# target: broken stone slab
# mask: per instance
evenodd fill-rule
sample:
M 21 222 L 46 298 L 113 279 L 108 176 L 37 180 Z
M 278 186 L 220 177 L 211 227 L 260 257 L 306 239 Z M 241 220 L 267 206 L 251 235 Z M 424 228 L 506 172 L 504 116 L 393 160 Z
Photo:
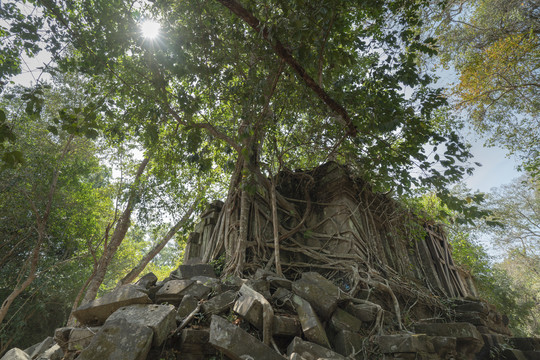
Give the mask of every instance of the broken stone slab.
M 400 353 L 434 353 L 435 349 L 430 337 L 424 334 L 399 334 L 395 335 L 383 335 L 374 337 L 374 342 L 379 345 L 379 349 L 383 354 Z
M 346 360 L 345 357 L 323 346 L 313 343 L 314 342 L 305 341 L 298 337 L 295 337 L 289 345 L 287 349 L 287 353 L 289 356 L 294 353 L 296 353 L 301 356 L 307 360 Z
M 145 292 L 137 285 L 128 284 L 120 287 L 105 295 L 99 298 L 81 306 L 74 311 L 73 314 L 79 321 L 82 325 L 102 325 L 108 317 L 114 312 L 121 307 L 136 304 L 147 304 L 152 302 Z
M 98 327 L 87 327 L 83 328 L 74 328 L 70 331 L 67 349 L 69 351 L 78 351 L 83 349 L 88 346 L 91 342 L 93 338 L 100 328 Z
M 341 330 L 346 330 L 354 332 L 359 332 L 362 327 L 362 321 L 357 318 L 344 310 L 337 308 L 334 312 L 330 320 L 330 325 L 333 330 L 337 332 Z
M 247 284 L 246 285 L 262 295 L 267 299 L 271 299 L 270 286 L 268 281 L 264 279 L 256 279 L 252 280 L 248 280 Z
M 121 318 L 113 321 L 108 321 L 93 338 L 91 343 L 81 352 L 77 360 L 115 359 L 116 360 L 146 360 L 152 342 L 153 332 L 149 327 L 129 322 Z
M 340 296 L 340 289 L 329 280 L 318 273 L 314 272 L 306 272 L 308 273 L 303 273 L 301 279 L 294 281 L 292 285 L 292 291 L 296 294 L 310 303 L 323 320 L 329 319 L 337 307 Z
M 204 276 L 213 278 L 217 278 L 216 277 L 215 271 L 213 266 L 209 264 L 193 264 L 189 265 L 181 265 L 169 275 L 171 279 L 182 280 L 187 280 L 192 278 L 196 276 Z
M 64 357 L 64 353 L 62 349 L 58 344 L 54 344 L 53 346 L 46 350 L 41 354 L 33 359 L 37 360 L 60 360 Z
M 366 338 L 360 334 L 346 330 L 341 330 L 334 336 L 333 343 L 335 351 L 344 356 L 348 356 L 357 354 L 364 346 L 364 341 L 366 341 Z
M 184 359 L 184 355 L 190 354 L 194 359 L 201 359 L 208 355 L 212 355 L 218 353 L 213 346 L 210 346 L 209 341 L 210 331 L 208 328 L 200 329 L 187 328 L 182 330 L 181 335 L 179 350 L 182 355 L 181 359 Z
M 457 312 L 476 312 L 481 314 L 488 315 L 488 314 L 490 310 L 489 306 L 485 302 L 479 301 L 461 301 L 461 302 L 457 304 L 453 309 Z
M 180 319 L 180 321 L 190 314 L 195 310 L 198 305 L 198 300 L 194 297 L 190 295 L 187 295 L 183 297 L 181 302 L 178 307 L 177 314 L 177 315 Z
M 156 285 L 157 281 L 157 277 L 154 273 L 150 272 L 141 277 L 135 284 L 142 287 L 146 289 L 150 289 L 151 287 Z
M 190 295 L 200 300 L 206 297 L 211 292 L 211 288 L 191 280 L 171 280 L 164 285 L 156 294 L 156 303 L 169 303 L 175 305 L 179 304 L 184 296 Z
M 31 360 L 31 357 L 24 351 L 18 348 L 13 348 L 4 354 L 4 355 L 0 360 Z
M 109 317 L 105 324 L 110 321 L 114 321 L 119 319 L 123 319 L 131 323 L 149 327 L 154 333 L 152 342 L 152 346 L 159 346 L 164 343 L 167 338 L 168 334 L 176 328 L 176 313 L 174 305 L 137 304 L 126 307 L 123 307 L 119 309 Z
M 297 295 L 292 295 L 292 301 L 296 309 L 302 328 L 305 337 L 310 341 L 323 346 L 330 348 L 330 344 L 327 335 L 323 326 L 317 315 L 309 302 Z
M 376 304 L 370 305 L 372 304 L 360 304 L 350 303 L 346 305 L 345 310 L 363 322 L 369 323 L 375 321 L 378 313 L 379 309 Z
M 500 359 L 509 360 L 536 360 L 540 357 L 538 357 L 540 354 L 539 352 L 525 352 L 520 350 L 512 349 L 505 349 L 501 351 L 500 355 Z
M 55 329 L 53 340 L 62 348 L 64 352 L 66 352 L 68 348 L 69 337 L 71 332 L 73 329 L 73 327 L 61 327 L 63 328 L 59 328 Z
M 300 336 L 302 332 L 301 324 L 298 317 L 294 316 L 274 315 L 273 324 L 273 334 L 281 336 Z
M 261 359 L 270 360 L 283 360 L 283 357 L 272 349 L 264 344 L 248 333 L 224 319 L 214 314 L 211 319 L 209 343 L 217 349 L 233 360 Z
M 207 301 L 202 304 L 202 309 L 204 313 L 212 315 L 217 315 L 230 310 L 236 300 L 237 295 L 236 291 L 229 290 L 223 293 L 213 297 Z
M 280 309 L 291 312 L 295 311 L 294 303 L 293 305 L 292 300 L 293 293 L 285 288 L 278 288 L 272 295 L 272 301 L 275 308 Z
M 54 341 L 53 337 L 48 337 L 41 342 L 34 345 L 29 348 L 24 350 L 31 358 L 35 358 L 39 355 L 41 354 L 54 345 Z
M 246 320 L 254 326 L 259 329 L 263 329 L 263 311 L 264 297 L 246 284 L 241 287 L 239 291 L 239 296 L 235 303 L 234 302 L 233 311 L 235 312 Z
M 415 325 L 415 332 L 434 336 L 455 337 L 457 340 L 457 351 L 463 358 L 470 358 L 480 351 L 484 345 L 484 341 L 481 334 L 476 328 L 476 327 L 469 323 L 422 323 Z
M 308 360 L 297 353 L 293 353 L 289 356 L 289 360 Z
M 277 289 L 278 288 L 284 288 L 288 290 L 292 290 L 292 281 L 281 277 L 273 276 L 268 276 L 266 279 L 268 282 L 271 288 Z

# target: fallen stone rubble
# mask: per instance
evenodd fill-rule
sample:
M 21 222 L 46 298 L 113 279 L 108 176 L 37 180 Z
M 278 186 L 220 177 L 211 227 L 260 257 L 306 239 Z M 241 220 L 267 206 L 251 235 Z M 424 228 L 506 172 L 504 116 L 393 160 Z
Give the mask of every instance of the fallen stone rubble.
M 351 298 L 336 285 L 316 272 L 307 272 L 294 281 L 281 278 L 272 273 L 260 270 L 250 279 L 241 279 L 237 277 L 217 278 L 210 264 L 182 265 L 166 280 L 160 281 L 151 273 L 144 276 L 136 284 L 123 286 L 77 309 L 74 313 L 80 326 L 59 328 L 53 336 L 25 350 L 14 348 L 7 352 L 0 360 L 146 360 L 163 360 L 230 359 L 234 360 L 287 359 L 291 360 L 344 359 L 515 359 L 540 359 L 540 339 L 510 337 L 507 319 L 486 303 L 479 300 L 456 300 L 447 315 L 429 319 L 415 319 L 406 324 L 397 324 L 390 305 L 359 298 Z

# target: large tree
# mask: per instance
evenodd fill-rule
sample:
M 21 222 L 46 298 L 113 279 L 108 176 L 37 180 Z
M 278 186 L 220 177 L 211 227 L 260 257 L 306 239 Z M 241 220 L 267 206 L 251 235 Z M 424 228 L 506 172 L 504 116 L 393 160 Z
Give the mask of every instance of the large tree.
M 382 189 L 394 189 L 399 195 L 415 186 L 436 187 L 445 197 L 444 185 L 461 178 L 468 170 L 462 163 L 469 155 L 454 133 L 442 131 L 437 125 L 435 110 L 446 102 L 440 90 L 430 88 L 431 77 L 419 71 L 416 60 L 421 53 L 431 53 L 431 39 L 421 40 L 414 31 L 420 24 L 420 11 L 425 4 L 417 1 L 393 0 L 368 2 L 346 1 L 180 1 L 130 2 L 102 0 L 60 1 L 35 1 L 46 9 L 48 25 L 54 35 L 50 45 L 61 71 L 79 70 L 100 84 L 96 96 L 108 95 L 99 111 L 118 115 L 101 127 L 106 135 L 122 138 L 127 131 L 134 135 L 147 153 L 165 164 L 195 163 L 198 172 L 231 175 L 224 214 L 215 236 L 216 243 L 227 251 L 227 271 L 243 272 L 248 237 L 247 222 L 254 192 L 263 190 L 274 210 L 289 211 L 287 200 L 277 193 L 267 176 L 281 168 L 313 167 L 331 158 L 347 163 Z M 143 38 L 139 26 L 147 18 L 161 23 L 161 34 L 155 39 Z M 425 153 L 432 149 L 427 145 L 444 148 L 444 155 L 431 158 Z M 275 240 L 283 236 L 275 226 Z
M 505 147 L 509 154 L 517 155 L 522 161 L 523 167 L 536 176 L 540 171 L 540 9 L 538 1 L 530 0 L 451 0 L 435 2 L 429 13 L 432 20 L 429 24 L 434 36 L 438 37 L 442 64 L 453 68 L 457 72 L 458 80 L 453 88 L 456 108 L 464 110 L 474 129 L 487 136 L 487 144 Z

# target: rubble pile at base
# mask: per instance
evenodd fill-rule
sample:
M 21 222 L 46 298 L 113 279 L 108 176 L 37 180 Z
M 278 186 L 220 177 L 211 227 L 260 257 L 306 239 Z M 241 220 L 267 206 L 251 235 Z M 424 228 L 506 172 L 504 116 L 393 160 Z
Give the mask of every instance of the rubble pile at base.
M 80 323 L 78 327 L 58 328 L 53 336 L 25 350 L 12 349 L 0 360 L 73 360 L 145 360 L 162 360 L 230 359 L 234 360 L 287 359 L 293 360 L 342 359 L 540 359 L 540 339 L 526 338 L 511 338 L 507 326 L 507 320 L 486 303 L 479 300 L 455 300 L 446 314 L 428 319 L 405 319 L 403 324 L 398 324 L 390 306 L 363 298 L 352 298 L 336 285 L 316 272 L 307 272 L 293 282 L 261 269 L 249 280 L 236 277 L 217 278 L 211 264 L 180 265 L 167 280 L 158 282 L 153 274 L 147 274 L 134 285 L 125 285 L 78 309 L 74 314 Z

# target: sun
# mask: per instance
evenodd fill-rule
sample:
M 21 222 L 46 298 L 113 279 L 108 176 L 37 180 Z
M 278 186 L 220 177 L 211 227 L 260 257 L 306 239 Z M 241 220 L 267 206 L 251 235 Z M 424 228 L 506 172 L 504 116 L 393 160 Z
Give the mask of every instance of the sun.
M 148 39 L 152 39 L 156 38 L 159 34 L 161 26 L 158 22 L 151 20 L 145 20 L 140 26 L 141 32 L 143 36 L 144 37 Z

